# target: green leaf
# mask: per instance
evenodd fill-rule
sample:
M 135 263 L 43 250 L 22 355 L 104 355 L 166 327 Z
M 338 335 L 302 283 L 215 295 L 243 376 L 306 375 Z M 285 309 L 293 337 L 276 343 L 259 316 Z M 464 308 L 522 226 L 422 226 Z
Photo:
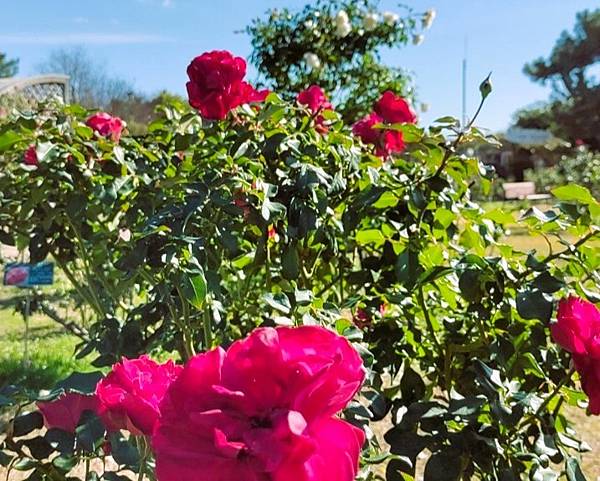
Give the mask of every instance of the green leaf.
M 13 437 L 19 437 L 24 436 L 30 433 L 35 430 L 43 428 L 44 423 L 42 415 L 39 411 L 35 411 L 28 413 L 24 414 L 17 417 L 13 420 Z
M 426 390 L 425 384 L 419 374 L 409 366 L 406 366 L 400 384 L 400 390 L 402 394 L 403 402 L 407 404 L 421 400 L 425 394 Z
M 279 293 L 275 294 L 267 293 L 264 297 L 265 302 L 274 309 L 284 313 L 285 314 L 289 314 L 291 311 L 291 304 L 288 297 L 283 293 Z
M 99 371 L 95 371 L 86 373 L 80 372 L 75 372 L 62 381 L 58 383 L 56 387 L 49 396 L 52 398 L 64 391 L 67 392 L 75 392 L 83 394 L 91 394 L 95 393 L 97 383 L 104 377 L 103 373 Z
M 105 429 L 100 419 L 96 414 L 89 412 L 85 412 L 82 416 L 83 419 L 81 424 L 76 429 L 77 446 L 88 452 L 94 452 L 97 447 L 104 441 Z
M 575 201 L 586 204 L 596 204 L 597 202 L 594 198 L 589 190 L 585 187 L 575 184 L 567 184 L 569 185 L 562 186 L 552 189 L 552 194 L 558 199 L 562 201 Z
M 393 192 L 389 191 L 385 191 L 380 197 L 372 206 L 379 209 L 384 209 L 398 205 L 399 199 Z
M 38 462 L 32 459 L 28 458 L 22 458 L 14 464 L 12 465 L 13 469 L 20 471 L 28 471 L 34 468 L 38 465 Z
M 22 140 L 22 137 L 14 131 L 10 130 L 0 134 L 0 152 L 3 152 L 7 150 L 15 144 Z
M 568 481 L 586 481 L 586 478 L 581 469 L 579 462 L 576 458 L 571 457 L 566 460 L 566 473 Z
M 517 295 L 517 310 L 520 316 L 524 319 L 538 319 L 547 323 L 551 318 L 553 307 L 552 299 L 546 294 L 538 289 L 534 288 L 519 292 Z
M 418 253 L 409 248 L 407 248 L 398 255 L 395 265 L 395 273 L 398 281 L 405 285 L 406 288 L 411 289 L 413 288 L 418 278 L 420 271 L 421 271 L 418 258 Z
M 381 231 L 377 229 L 369 229 L 365 230 L 361 230 L 356 233 L 356 240 L 359 244 L 364 245 L 372 244 L 381 245 L 385 241 L 385 237 Z
M 285 279 L 290 280 L 294 280 L 298 278 L 300 273 L 299 257 L 296 246 L 292 244 L 288 244 L 285 248 L 281 259 L 282 265 L 282 275 Z
M 185 294 L 188 300 L 192 305 L 198 309 L 202 309 L 206 300 L 207 294 L 207 283 L 205 277 L 203 273 L 200 273 L 193 276 L 186 276 L 188 289 L 185 290 Z
M 123 437 L 123 436 L 120 432 L 110 433 L 109 439 L 111 448 L 111 454 L 114 459 L 119 465 L 136 466 L 140 460 L 140 455 L 138 450 L 133 442 L 133 436 L 131 436 L 129 440 Z
M 75 439 L 74 434 L 60 429 L 53 428 L 48 430 L 44 436 L 46 440 L 52 447 L 63 455 L 72 455 L 74 449 Z
M 446 450 L 433 453 L 427 462 L 424 472 L 424 481 L 455 481 L 460 479 L 462 464 L 460 453 L 455 450 Z
M 548 293 L 553 293 L 558 291 L 565 286 L 564 282 L 551 275 L 547 270 L 541 273 L 534 279 L 533 284 L 536 288 L 543 292 Z
M 31 454 L 35 459 L 41 460 L 46 458 L 50 456 L 54 451 L 53 447 L 48 443 L 46 439 L 38 435 L 37 437 L 24 441 L 24 444 L 28 447 Z
M 59 456 L 53 459 L 52 464 L 58 469 L 65 473 L 67 473 L 77 466 L 79 459 L 73 456 Z

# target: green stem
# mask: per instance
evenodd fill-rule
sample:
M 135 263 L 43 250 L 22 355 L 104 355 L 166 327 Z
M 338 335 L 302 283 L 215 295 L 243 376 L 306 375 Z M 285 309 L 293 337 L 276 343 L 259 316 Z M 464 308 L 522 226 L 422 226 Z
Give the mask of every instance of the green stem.
M 83 262 L 84 268 L 90 289 L 89 288 L 91 294 L 99 305 L 101 304 L 98 296 L 94 289 L 91 288 L 93 282 L 98 280 L 111 296 L 115 299 L 117 297 L 105 280 L 103 272 L 94 269 L 92 273 L 92 263 L 87 251 L 83 244 L 83 240 L 78 230 L 69 218 L 67 220 L 76 237 L 80 257 Z
M 100 317 L 105 317 L 105 312 L 101 305 L 97 303 L 95 298 L 88 292 L 83 288 L 77 280 L 74 275 L 62 261 L 58 257 L 54 257 L 54 259 L 59 268 L 63 271 L 73 286 L 79 294 L 92 308 Z
M 432 323 L 427 307 L 425 303 L 424 295 L 422 286 L 419 286 L 418 291 L 418 300 L 421 308 L 424 314 L 425 320 L 433 340 L 437 347 L 440 348 L 440 344 L 435 334 L 435 330 Z
M 148 455 L 147 443 L 144 437 L 139 437 L 136 439 L 137 443 L 138 451 L 140 455 L 139 468 L 137 480 L 141 481 L 144 479 L 146 464 L 147 455 Z
M 183 322 L 178 325 L 182 331 L 186 352 L 189 357 L 195 356 L 195 352 L 193 340 L 193 335 L 191 331 L 190 324 L 190 315 L 188 302 L 179 286 L 175 286 L 182 306 Z
M 203 322 L 204 342 L 205 348 L 207 351 L 211 349 L 213 340 L 212 339 L 212 334 L 211 317 L 210 310 L 208 306 L 206 306 L 203 315 Z
M 566 376 L 557 384 L 552 392 L 546 397 L 542 403 L 535 412 L 526 418 L 517 428 L 522 428 L 527 425 L 532 423 L 536 419 L 537 419 L 544 410 L 555 396 L 559 394 L 562 387 L 566 385 L 571 379 L 575 371 L 575 367 L 573 365 L 569 370 Z

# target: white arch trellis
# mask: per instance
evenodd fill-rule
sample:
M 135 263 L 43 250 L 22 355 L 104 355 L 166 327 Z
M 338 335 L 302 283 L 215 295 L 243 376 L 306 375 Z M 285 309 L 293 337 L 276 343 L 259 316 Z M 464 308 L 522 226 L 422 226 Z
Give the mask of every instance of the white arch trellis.
M 69 103 L 71 99 L 69 76 L 65 75 L 52 74 L 48 75 L 42 75 L 24 78 L 12 78 L 0 79 L 0 96 L 5 95 L 17 95 L 32 106 L 42 101 L 58 97 L 65 103 Z

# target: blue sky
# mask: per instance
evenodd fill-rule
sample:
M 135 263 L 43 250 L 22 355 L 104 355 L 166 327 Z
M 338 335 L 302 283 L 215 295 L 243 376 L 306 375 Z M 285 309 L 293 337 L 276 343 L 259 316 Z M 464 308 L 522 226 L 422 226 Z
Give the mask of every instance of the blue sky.
M 82 44 L 115 75 L 131 80 L 138 89 L 150 94 L 164 89 L 183 94 L 186 78 L 185 69 L 191 58 L 207 50 L 228 49 L 241 56 L 248 56 L 250 49 L 248 36 L 237 33 L 253 18 L 273 7 L 301 8 L 308 0 L 114 0 L 93 1 L 73 0 L 0 0 L 3 27 L 0 31 L 0 50 L 20 59 L 21 75 L 30 75 L 54 48 Z M 420 116 L 425 123 L 443 115 L 461 116 L 461 64 L 464 48 L 464 38 L 468 36 L 468 111 L 473 111 L 478 100 L 478 83 L 492 70 L 494 89 L 477 124 L 497 131 L 507 127 L 515 110 L 530 103 L 547 98 L 549 90 L 530 82 L 522 73 L 523 64 L 539 56 L 546 56 L 563 29 L 571 29 L 578 11 L 597 7 L 597 0 L 403 0 L 417 11 L 436 8 L 437 17 L 423 44 L 383 53 L 385 62 L 408 69 L 415 74 L 420 99 L 430 105 L 430 111 Z M 397 6 L 398 1 L 381 0 L 381 9 L 401 11 Z

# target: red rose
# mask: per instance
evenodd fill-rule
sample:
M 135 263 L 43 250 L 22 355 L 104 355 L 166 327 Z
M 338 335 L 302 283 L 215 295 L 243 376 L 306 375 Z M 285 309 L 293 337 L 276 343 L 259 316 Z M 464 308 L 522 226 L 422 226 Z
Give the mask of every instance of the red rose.
M 301 104 L 307 106 L 310 111 L 315 113 L 321 110 L 333 109 L 332 104 L 328 100 L 323 90 L 318 85 L 312 85 L 298 94 L 297 101 Z
M 371 316 L 362 308 L 358 308 L 353 316 L 352 320 L 356 327 L 360 329 L 364 329 L 370 326 L 372 322 Z
M 153 434 L 152 443 L 156 458 L 156 478 L 161 481 L 201 481 L 208 480 L 231 481 L 353 481 L 357 473 L 360 450 L 365 438 L 363 431 L 337 417 L 336 413 L 345 408 L 359 389 L 365 374 L 360 357 L 346 339 L 322 327 L 305 326 L 297 328 L 258 328 L 246 339 L 233 343 L 227 351 L 220 348 L 198 355 L 189 360 L 180 376 L 170 387 L 161 406 L 161 417 Z
M 38 402 L 37 406 L 40 410 L 43 416 L 46 428 L 50 429 L 54 428 L 73 433 L 78 425 L 81 417 L 84 411 L 90 411 L 96 413 L 98 409 L 98 398 L 94 395 L 86 395 L 78 393 L 67 393 L 50 402 Z
M 119 142 L 124 126 L 123 121 L 118 117 L 114 117 L 109 114 L 104 112 L 100 112 L 91 116 L 86 122 L 87 125 L 100 135 L 104 137 L 110 137 L 115 142 Z
M 159 405 L 171 382 L 176 379 L 182 368 L 171 361 L 161 365 L 157 364 L 146 356 L 132 360 L 123 359 L 121 363 L 115 364 L 109 374 L 97 384 L 96 393 L 100 402 L 99 414 L 108 430 L 113 431 L 121 429 L 125 429 L 136 435 L 150 435 L 160 414 Z
M 600 414 L 600 311 L 594 304 L 571 295 L 566 299 L 562 299 L 559 303 L 557 315 L 557 321 L 550 326 L 552 337 L 561 347 L 572 354 L 574 364 L 580 376 L 582 387 L 589 398 L 589 411 L 593 414 Z
M 386 91 L 378 101 L 374 104 L 374 111 L 387 123 L 416 123 L 416 115 L 404 98 L 397 96 L 392 91 Z
M 35 145 L 30 145 L 25 152 L 23 158 L 25 165 L 34 166 L 38 166 L 39 162 Z
M 405 145 L 402 134 L 401 132 L 397 131 L 389 130 L 391 131 L 384 131 L 380 140 L 380 144 L 376 148 L 376 155 L 383 157 L 386 157 L 394 153 L 400 153 L 405 149 Z
M 248 83 L 243 81 L 246 71 L 246 61 L 240 57 L 234 57 L 229 51 L 212 51 L 203 54 L 193 59 L 187 69 L 190 81 L 186 84 L 190 105 L 199 110 L 204 119 L 221 120 L 227 116 L 228 112 L 242 104 L 263 101 L 268 94 L 268 90 L 258 91 Z
M 552 335 L 555 341 L 564 349 L 573 354 L 596 354 L 600 357 L 600 348 L 598 340 L 600 337 L 600 312 L 595 305 L 591 303 L 573 296 L 566 299 L 562 299 L 559 303 L 557 315 L 557 321 L 550 326 Z
M 351 131 L 356 135 L 366 144 L 377 144 L 381 135 L 382 130 L 373 128 L 373 126 L 383 122 L 383 119 L 376 113 L 371 113 L 354 124 Z
M 579 374 L 582 388 L 588 397 L 589 401 L 588 409 L 591 415 L 600 415 L 600 359 L 594 358 L 589 356 L 573 354 L 573 361 L 576 369 Z
M 314 115 L 323 110 L 332 110 L 333 108 L 332 104 L 328 101 L 327 97 L 322 89 L 318 85 L 313 85 L 298 94 L 297 99 L 298 103 L 305 105 Z M 328 128 L 325 124 L 325 120 L 323 116 L 319 114 L 315 120 L 315 130 L 322 134 L 327 133 Z
M 393 153 L 399 153 L 403 151 L 405 146 L 401 132 L 392 130 L 378 129 L 373 128 L 374 125 L 383 123 L 383 119 L 378 114 L 374 112 L 355 123 L 352 128 L 353 133 L 359 137 L 364 143 L 374 145 L 376 155 L 383 157 L 387 157 Z

